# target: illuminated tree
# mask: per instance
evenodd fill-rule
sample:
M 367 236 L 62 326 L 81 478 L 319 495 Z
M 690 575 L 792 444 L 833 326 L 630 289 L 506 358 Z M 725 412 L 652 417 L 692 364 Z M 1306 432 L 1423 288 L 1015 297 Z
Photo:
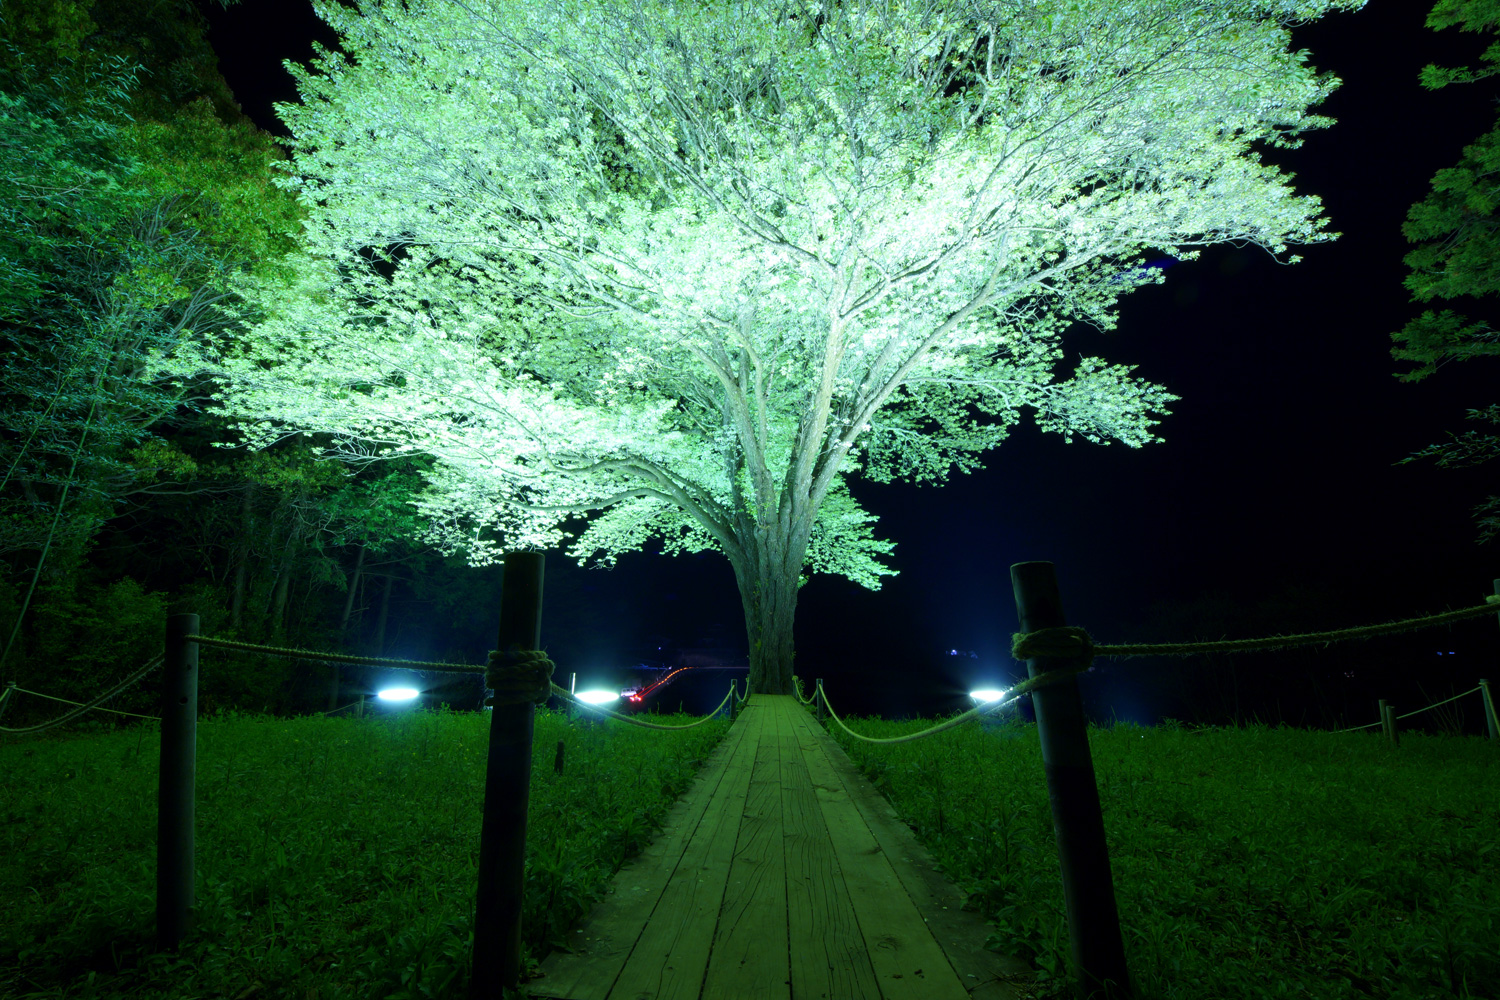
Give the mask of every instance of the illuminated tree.
M 1336 83 L 1287 50 L 1287 23 L 1358 5 L 1357 0 L 1078 0 L 1074 2 L 693 2 L 689 0 L 412 0 L 406 3 L 315 4 L 344 47 L 295 72 L 304 103 L 280 108 L 296 142 L 288 180 L 311 214 L 297 280 L 249 292 L 272 317 L 176 366 L 225 378 L 223 401 L 255 444 L 298 430 L 330 435 L 330 453 L 356 462 L 419 451 L 437 459 L 421 507 L 442 543 L 483 563 L 506 547 L 559 545 L 605 563 L 656 538 L 667 553 L 717 548 L 731 561 L 742 599 L 756 690 L 789 690 L 796 591 L 809 572 L 836 573 L 875 589 L 893 544 L 877 539 L 845 479 L 935 481 L 977 467 L 1029 407 L 1041 428 L 1096 442 L 1142 446 L 1171 395 L 1116 365 L 1085 357 L 1060 380 L 1061 335 L 1075 321 L 1109 329 L 1119 296 L 1161 274 L 1143 263 L 1217 242 L 1255 243 L 1281 255 L 1289 244 L 1325 240 L 1317 199 L 1293 196 L 1286 176 L 1259 161 L 1254 144 L 1295 145 L 1303 131 L 1328 123 L 1307 113 Z
M 1437 172 L 1428 196 L 1411 207 L 1402 229 L 1408 241 L 1419 245 L 1404 257 L 1410 272 L 1405 282 L 1416 302 L 1472 297 L 1491 300 L 1500 290 L 1500 223 L 1496 181 L 1500 181 L 1500 129 L 1498 125 L 1465 149 L 1458 165 Z M 1393 357 L 1418 365 L 1399 377 L 1405 381 L 1418 381 L 1435 373 L 1445 362 L 1500 356 L 1500 332 L 1492 323 L 1447 309 L 1425 310 L 1394 335 Z M 1500 434 L 1470 430 L 1415 453 L 1402 462 L 1430 458 L 1446 468 L 1483 464 L 1500 457 Z M 1461 30 L 1495 32 L 1500 25 L 1500 3 L 1495 0 L 1443 0 L 1431 11 L 1426 24 L 1435 31 L 1458 25 Z M 1424 87 L 1435 90 L 1456 82 L 1472 82 L 1500 74 L 1500 41 L 1493 41 L 1482 55 L 1483 68 L 1426 66 L 1420 78 Z M 1492 495 L 1477 507 L 1482 541 L 1492 540 L 1500 534 L 1500 495 Z M 1469 419 L 1500 427 L 1500 403 L 1468 411 Z

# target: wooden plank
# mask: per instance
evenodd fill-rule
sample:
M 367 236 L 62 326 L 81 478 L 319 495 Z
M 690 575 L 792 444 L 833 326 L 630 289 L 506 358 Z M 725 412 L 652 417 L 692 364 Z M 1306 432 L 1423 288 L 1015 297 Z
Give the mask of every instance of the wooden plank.
M 782 792 L 792 995 L 799 1000 L 838 1000 L 879 997 L 875 975 L 831 841 L 827 825 L 810 780 L 804 754 L 827 737 L 802 722 L 806 712 L 783 715 Z
M 790 1000 L 787 895 L 782 839 L 781 778 L 781 730 L 788 727 L 783 697 L 767 698 L 761 739 L 757 748 L 751 778 L 701 994 L 703 1000 Z
M 832 765 L 821 741 L 816 741 L 804 753 L 811 781 L 827 824 L 830 837 L 868 951 L 882 1000 L 968 1000 L 967 990 L 925 922 L 854 803 L 845 784 Z
M 700 824 L 714 795 L 729 775 L 729 766 L 747 730 L 743 714 L 706 761 L 690 787 L 669 811 L 659 835 L 637 857 L 623 867 L 611 882 L 611 894 L 598 904 L 586 922 L 569 937 L 570 952 L 555 952 L 542 962 L 542 977 L 529 983 L 531 996 L 556 1000 L 605 1000 L 682 856 L 685 847 Z
M 743 711 L 744 736 L 734 755 L 727 759 L 725 774 L 692 836 L 610 993 L 610 1000 L 697 1000 L 704 977 L 747 798 L 756 750 L 761 740 L 768 711 L 753 695 Z
M 990 929 L 979 915 L 963 909 L 964 895 L 949 881 L 906 823 L 899 816 L 886 798 L 863 776 L 838 743 L 831 738 L 804 712 L 805 724 L 816 731 L 827 759 L 905 890 L 918 909 L 973 1000 L 1015 1000 L 1019 995 L 1008 982 L 1029 979 L 1035 971 L 1023 960 L 1001 956 L 985 947 Z

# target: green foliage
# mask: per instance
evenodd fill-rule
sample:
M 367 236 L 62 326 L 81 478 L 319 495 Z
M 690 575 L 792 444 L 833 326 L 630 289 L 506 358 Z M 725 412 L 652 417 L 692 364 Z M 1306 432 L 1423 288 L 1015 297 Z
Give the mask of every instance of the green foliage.
M 1122 725 L 1089 731 L 1128 962 L 1139 993 L 1154 1000 L 1197 1000 L 1202 997 L 1288 997 L 1482 1000 L 1500 978 L 1500 958 L 1493 946 L 1500 921 L 1500 891 L 1488 861 L 1500 847 L 1500 809 L 1489 789 L 1497 748 L 1486 740 L 1405 733 L 1398 751 L 1371 733 L 1336 734 L 1259 726 L 1211 731 Z M 929 739 L 890 747 L 862 744 L 833 729 L 842 746 L 887 796 L 970 902 L 995 927 L 989 946 L 1033 963 L 1047 996 L 1066 996 L 1069 954 L 1056 845 L 1035 726 L 1010 723 L 965 726 Z M 925 728 L 931 721 L 859 719 L 849 725 L 865 735 L 888 737 Z
M 245 282 L 247 336 L 223 337 L 163 362 L 162 374 L 221 379 L 223 405 L 253 447 L 301 430 L 352 463 L 419 454 L 432 458 L 420 507 L 435 544 L 485 565 L 507 548 L 569 544 L 570 555 L 604 562 L 658 540 L 666 552 L 718 548 L 733 565 L 746 611 L 757 691 L 788 685 L 795 589 L 806 572 L 830 572 L 878 587 L 890 549 L 844 487 L 849 475 L 936 481 L 976 467 L 1024 412 L 1063 438 L 1144 446 L 1173 395 L 1122 366 L 1091 358 L 1063 371 L 1063 337 L 1075 322 L 1111 329 L 1123 295 L 1162 274 L 1139 262 L 1220 242 L 1256 243 L 1274 254 L 1329 238 L 1317 198 L 1295 196 L 1288 176 L 1262 162 L 1255 145 L 1291 146 L 1328 121 L 1309 112 L 1337 83 L 1290 46 L 1289 23 L 1360 5 L 1358 0 L 1314 0 L 1272 7 L 1235 1 L 1140 0 L 1125 17 L 1116 0 L 997 7 L 983 18 L 950 1 L 824 5 L 816 20 L 761 2 L 702 4 L 492 0 L 470 4 L 315 5 L 342 43 L 293 71 L 303 101 L 278 108 L 296 143 L 283 180 L 310 217 L 293 281 Z
M 0 741 L 0 903 L 8 916 L 0 930 L 0 984 L 52 996 L 84 989 L 94 997 L 240 995 L 257 984 L 266 995 L 335 999 L 463 997 L 467 980 L 489 715 L 411 712 L 360 720 L 335 717 L 277 721 L 232 713 L 199 721 L 196 925 L 179 955 L 152 954 L 156 725 L 83 739 Z M 528 966 L 537 963 L 573 929 L 623 861 L 638 853 L 728 725 L 720 720 L 680 733 L 655 733 L 628 726 L 581 726 L 543 710 L 537 716 L 523 925 Z M 567 741 L 567 769 L 554 774 L 551 758 L 558 739 Z
M 1402 229 L 1407 240 L 1420 245 L 1404 257 L 1411 272 L 1404 281 L 1415 302 L 1471 297 L 1492 308 L 1500 288 L 1500 201 L 1496 194 L 1500 176 L 1500 129 L 1499 125 L 1465 148 L 1457 166 L 1437 171 L 1428 197 L 1412 206 Z M 1393 335 L 1392 357 L 1418 366 L 1398 377 L 1415 382 L 1432 375 L 1446 362 L 1500 356 L 1500 333 L 1488 319 L 1471 317 L 1447 308 L 1425 311 Z M 1500 458 L 1500 435 L 1472 430 L 1420 451 L 1402 461 L 1433 459 L 1443 467 L 1474 465 Z M 1457 26 L 1466 31 L 1494 33 L 1500 26 L 1500 4 L 1493 0 L 1439 0 L 1426 21 L 1433 30 Z M 1422 71 L 1421 83 L 1432 90 L 1457 82 L 1474 82 L 1500 73 L 1500 42 L 1494 42 L 1481 54 L 1482 68 L 1441 68 L 1431 64 Z M 1494 540 L 1500 532 L 1500 494 L 1492 495 L 1475 508 L 1481 530 L 1480 541 Z M 1490 420 L 1496 408 L 1469 410 L 1470 419 Z
M 195 404 L 195 388 L 154 379 L 145 372 L 146 362 L 222 325 L 227 275 L 243 265 L 273 277 L 299 218 L 295 203 L 269 181 L 276 146 L 238 114 L 202 34 L 206 24 L 189 0 L 99 4 L 46 1 L 0 9 L 0 185 L 15 195 L 0 201 L 0 401 L 8 433 L 0 444 L 0 551 L 40 573 L 45 551 L 55 578 L 74 573 L 101 527 L 120 514 L 124 500 L 194 470 L 194 459 L 157 438 L 153 428 L 184 418 Z

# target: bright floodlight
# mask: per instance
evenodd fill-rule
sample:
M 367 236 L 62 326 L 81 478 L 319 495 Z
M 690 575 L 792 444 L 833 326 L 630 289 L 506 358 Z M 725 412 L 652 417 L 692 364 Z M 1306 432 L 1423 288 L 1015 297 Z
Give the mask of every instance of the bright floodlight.
M 1006 695 L 1006 690 L 996 689 L 981 689 L 971 692 L 970 697 L 981 703 L 996 701 L 1002 699 Z
M 619 699 L 619 694 L 613 691 L 595 689 L 575 693 L 576 699 L 587 704 L 600 705 L 612 703 Z
M 378 692 L 377 697 L 382 700 L 400 702 L 409 701 L 419 697 L 420 693 L 417 689 L 404 687 L 398 687 L 384 689 Z

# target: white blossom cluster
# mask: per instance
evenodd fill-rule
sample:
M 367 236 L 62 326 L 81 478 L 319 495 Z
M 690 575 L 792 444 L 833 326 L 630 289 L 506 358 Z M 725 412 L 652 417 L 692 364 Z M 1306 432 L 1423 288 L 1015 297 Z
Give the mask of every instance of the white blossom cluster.
M 291 287 L 247 287 L 247 333 L 172 363 L 224 379 L 223 402 L 256 444 L 293 430 L 317 433 L 349 460 L 415 452 L 437 459 L 422 507 L 442 544 L 484 562 L 508 547 L 570 544 L 576 557 L 608 560 L 658 538 L 669 551 L 723 550 L 746 586 L 824 571 L 876 588 L 890 550 L 845 486 L 847 475 L 934 480 L 976 466 L 1025 412 L 1064 437 L 1142 446 L 1173 396 L 1121 367 L 1090 358 L 1061 373 L 1062 341 L 1072 323 L 1110 328 L 1120 296 L 1163 275 L 1142 262 L 1229 240 L 1284 255 L 1290 246 L 1327 239 L 1318 203 L 1256 157 L 1255 144 L 1292 144 L 1327 121 L 1308 113 L 1336 84 L 1288 48 L 1288 23 L 1358 6 L 1357 0 L 802 0 L 411 0 L 346 6 L 316 0 L 348 55 L 322 52 L 312 68 L 293 66 L 303 103 L 279 108 L 296 141 L 285 179 L 309 212 L 300 280 Z

